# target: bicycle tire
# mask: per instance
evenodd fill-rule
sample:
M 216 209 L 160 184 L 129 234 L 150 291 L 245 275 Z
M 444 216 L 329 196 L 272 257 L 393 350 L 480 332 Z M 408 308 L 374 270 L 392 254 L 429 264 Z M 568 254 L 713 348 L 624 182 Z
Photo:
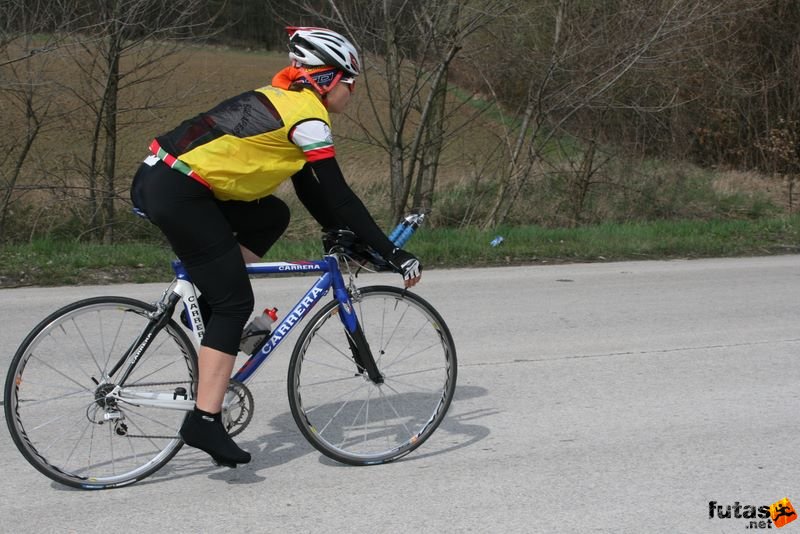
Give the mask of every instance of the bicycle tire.
M 433 433 L 445 417 L 455 392 L 457 373 L 456 351 L 451 334 L 440 314 L 426 301 L 417 295 L 392 286 L 372 286 L 361 289 L 353 304 L 384 381 L 377 385 L 366 377 L 366 373 L 359 373 L 350 351 L 344 328 L 338 316 L 339 303 L 334 299 L 315 314 L 299 336 L 290 361 L 288 376 L 289 403 L 294 419 L 305 438 L 321 453 L 339 462 L 351 465 L 383 464 L 399 459 L 422 445 Z
M 45 476 L 64 485 L 84 489 L 105 489 L 131 484 L 155 473 L 175 455 L 183 444 L 177 432 L 187 413 L 179 410 L 163 410 L 120 402 L 110 407 L 103 396 L 113 385 L 113 378 L 106 375 L 143 331 L 155 306 L 137 300 L 121 297 L 96 297 L 75 302 L 54 312 L 37 325 L 25 338 L 12 360 L 5 383 L 4 400 L 6 421 L 14 443 L 28 462 Z M 126 387 L 147 387 L 149 391 L 176 393 L 182 388 L 194 399 L 197 371 L 197 355 L 194 347 L 178 324 L 170 320 L 140 357 L 132 373 L 126 382 Z

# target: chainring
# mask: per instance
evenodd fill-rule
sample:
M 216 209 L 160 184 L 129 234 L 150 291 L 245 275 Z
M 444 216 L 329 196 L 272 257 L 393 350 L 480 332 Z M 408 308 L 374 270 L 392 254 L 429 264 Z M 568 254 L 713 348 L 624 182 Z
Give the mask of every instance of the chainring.
M 249 424 L 252 420 L 254 408 L 254 400 L 252 394 L 244 383 L 234 380 L 230 380 L 223 403 L 222 412 L 222 422 L 230 436 L 235 436 L 242 432 Z

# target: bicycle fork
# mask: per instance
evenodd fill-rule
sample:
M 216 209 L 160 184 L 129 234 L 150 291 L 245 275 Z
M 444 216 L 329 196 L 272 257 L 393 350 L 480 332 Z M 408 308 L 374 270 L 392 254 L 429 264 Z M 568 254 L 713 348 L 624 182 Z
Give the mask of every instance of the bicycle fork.
M 384 377 L 379 371 L 372 352 L 364 334 L 360 324 L 356 322 L 355 330 L 352 332 L 346 331 L 349 346 L 354 360 L 357 366 L 359 374 L 366 372 L 370 380 L 376 384 L 382 384 L 384 381 Z
M 345 287 L 343 277 L 334 263 L 332 271 L 336 273 L 332 280 L 334 297 L 339 303 L 338 311 L 340 319 L 344 328 L 348 343 L 358 374 L 363 376 L 365 372 L 367 376 L 374 384 L 383 384 L 384 378 L 378 368 L 370 347 L 353 307 L 353 299 L 351 299 L 351 291 L 354 298 L 358 299 L 358 291 Z

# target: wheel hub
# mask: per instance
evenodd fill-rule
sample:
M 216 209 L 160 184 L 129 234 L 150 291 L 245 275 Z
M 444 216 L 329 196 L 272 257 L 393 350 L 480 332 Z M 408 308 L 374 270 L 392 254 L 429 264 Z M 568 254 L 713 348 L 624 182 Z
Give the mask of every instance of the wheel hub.
M 116 408 L 117 404 L 116 399 L 110 398 L 108 396 L 117 386 L 113 384 L 104 384 L 95 389 L 95 401 L 98 406 L 105 409 Z

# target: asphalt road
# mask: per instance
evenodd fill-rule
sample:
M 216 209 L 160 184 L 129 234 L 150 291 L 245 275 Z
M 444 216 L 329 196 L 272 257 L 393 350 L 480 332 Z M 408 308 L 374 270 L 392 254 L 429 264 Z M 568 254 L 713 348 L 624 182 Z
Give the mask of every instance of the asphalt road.
M 186 448 L 158 474 L 128 488 L 98 492 L 72 490 L 51 482 L 27 464 L 12 443 L 4 424 L 0 428 L 0 531 L 5 532 L 627 532 L 740 532 L 751 529 L 750 519 L 738 517 L 787 497 L 800 507 L 800 255 L 763 258 L 594 264 L 427 271 L 417 292 L 436 306 L 449 324 L 459 352 L 458 394 L 444 423 L 430 441 L 399 463 L 360 468 L 337 465 L 318 454 L 294 427 L 285 393 L 285 372 L 290 352 L 285 344 L 252 383 L 256 401 L 255 419 L 238 441 L 255 455 L 253 463 L 235 470 L 214 467 L 202 454 Z M 117 294 L 155 301 L 164 285 L 124 285 L 120 286 L 0 290 L 0 365 L 4 372 L 24 334 L 55 307 L 90 295 Z M 300 295 L 308 279 L 256 279 L 257 304 L 288 308 Z M 394 274 L 362 280 L 398 284 Z M 711 500 L 721 506 L 710 519 Z M 800 532 L 800 521 L 785 528 Z

